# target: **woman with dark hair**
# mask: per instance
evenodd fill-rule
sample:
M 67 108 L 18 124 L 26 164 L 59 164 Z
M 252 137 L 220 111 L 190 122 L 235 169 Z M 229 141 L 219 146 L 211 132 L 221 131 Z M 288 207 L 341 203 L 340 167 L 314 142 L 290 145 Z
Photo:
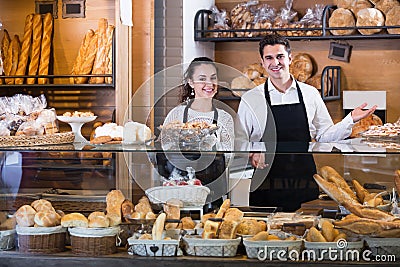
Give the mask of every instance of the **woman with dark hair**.
M 224 110 L 216 107 L 214 98 L 218 92 L 218 71 L 215 63 L 210 58 L 204 57 L 199 57 L 192 60 L 184 74 L 184 81 L 181 92 L 180 98 L 181 104 L 170 111 L 164 121 L 164 125 L 174 121 L 179 121 L 184 123 L 193 121 L 213 123 L 219 127 L 217 134 L 217 149 L 228 151 L 233 149 L 234 141 L 234 122 L 232 116 Z

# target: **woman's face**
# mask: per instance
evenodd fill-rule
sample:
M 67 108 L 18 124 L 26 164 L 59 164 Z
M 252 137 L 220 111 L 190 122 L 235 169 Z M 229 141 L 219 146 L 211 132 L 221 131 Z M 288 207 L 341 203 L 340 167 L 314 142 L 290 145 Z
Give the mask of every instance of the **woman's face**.
M 196 66 L 194 70 L 192 79 L 189 80 L 189 84 L 193 89 L 195 94 L 195 98 L 211 98 L 217 93 L 218 81 L 216 69 L 212 64 L 201 64 Z

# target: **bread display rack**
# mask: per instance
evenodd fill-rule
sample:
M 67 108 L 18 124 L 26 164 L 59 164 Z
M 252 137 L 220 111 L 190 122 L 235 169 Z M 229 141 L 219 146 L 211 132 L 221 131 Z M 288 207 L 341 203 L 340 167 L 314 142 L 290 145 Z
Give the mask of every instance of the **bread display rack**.
M 305 28 L 267 28 L 268 32 L 276 33 L 278 32 L 283 35 L 286 35 L 289 40 L 331 40 L 333 39 L 338 40 L 343 39 L 347 40 L 354 39 L 400 39 L 400 34 L 390 34 L 385 31 L 382 33 L 367 35 L 358 34 L 346 35 L 333 35 L 329 32 L 332 30 L 356 30 L 375 29 L 379 30 L 396 29 L 400 29 L 400 25 L 394 26 L 374 26 L 352 27 L 329 27 L 328 24 L 329 17 L 336 8 L 336 6 L 330 5 L 326 5 L 323 12 L 322 19 L 322 23 L 321 27 Z M 196 12 L 194 23 L 194 41 L 213 42 L 247 41 L 260 41 L 263 37 L 261 33 L 259 36 L 246 37 L 244 33 L 254 33 L 265 32 L 267 29 L 213 29 L 214 25 L 214 13 L 210 10 L 202 9 Z M 289 36 L 289 34 L 283 34 L 295 31 L 305 32 L 299 36 Z M 315 35 L 307 36 L 306 31 L 321 31 L 321 35 Z M 216 34 L 223 36 L 229 35 L 233 35 L 236 37 L 211 37 Z M 240 37 L 236 36 L 236 32 L 244 36 Z

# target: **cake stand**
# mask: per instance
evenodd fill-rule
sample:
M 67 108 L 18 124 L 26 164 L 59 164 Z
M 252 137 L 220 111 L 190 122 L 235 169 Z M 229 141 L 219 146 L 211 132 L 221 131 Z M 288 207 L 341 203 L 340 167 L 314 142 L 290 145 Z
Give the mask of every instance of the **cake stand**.
M 84 124 L 95 120 L 98 116 L 80 117 L 75 117 L 61 116 L 57 116 L 58 120 L 69 124 L 71 128 L 71 129 L 75 136 L 74 143 L 89 143 L 89 142 L 81 133 L 81 129 Z

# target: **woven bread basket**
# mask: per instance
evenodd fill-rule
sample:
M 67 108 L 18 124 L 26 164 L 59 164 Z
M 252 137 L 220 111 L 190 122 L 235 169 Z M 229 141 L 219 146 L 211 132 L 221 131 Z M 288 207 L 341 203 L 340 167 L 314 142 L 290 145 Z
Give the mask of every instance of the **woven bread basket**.
M 14 248 L 15 247 L 16 235 L 16 230 L 14 229 L 12 230 L 4 230 L 0 231 L 0 251 L 3 250 L 9 250 Z
M 232 257 L 236 256 L 237 250 L 239 245 L 241 241 L 241 237 L 234 239 L 203 239 L 198 236 L 184 236 L 183 239 L 183 247 L 186 253 L 191 256 L 217 257 Z
M 181 200 L 184 204 L 184 206 L 202 206 L 205 204 L 207 197 L 210 192 L 209 188 L 204 186 L 186 185 L 184 186 L 162 186 L 149 188 L 145 192 L 150 201 L 155 204 L 159 204 L 166 203 L 170 199 L 175 198 Z
M 16 230 L 18 238 L 18 243 L 19 251 L 23 253 L 43 254 L 47 254 L 61 252 L 65 250 L 66 232 L 66 228 L 61 226 L 49 227 L 23 227 L 17 226 Z
M 70 234 L 71 244 L 72 253 L 77 255 L 84 256 L 92 256 L 107 255 L 112 254 L 117 252 L 117 247 L 119 240 L 118 235 L 120 231 L 120 226 L 115 227 L 101 228 L 69 228 L 68 230 Z

